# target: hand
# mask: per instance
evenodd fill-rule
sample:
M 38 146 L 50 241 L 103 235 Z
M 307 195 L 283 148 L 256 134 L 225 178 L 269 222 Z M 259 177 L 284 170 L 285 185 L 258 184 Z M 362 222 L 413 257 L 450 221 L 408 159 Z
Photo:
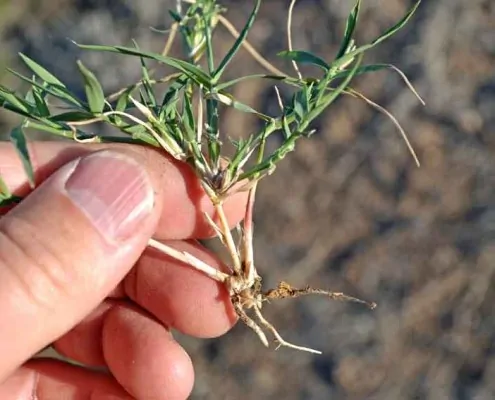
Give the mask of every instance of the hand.
M 190 169 L 154 150 L 130 145 L 88 145 L 42 142 L 32 144 L 30 149 L 38 183 L 44 182 L 30 194 L 21 163 L 10 144 L 0 142 L 0 175 L 15 194 L 27 196 L 20 204 L 9 210 L 0 210 L 0 399 L 68 400 L 73 399 L 185 399 L 191 391 L 194 377 L 191 360 L 178 343 L 174 341 L 169 330 L 173 328 L 196 337 L 215 337 L 227 331 L 236 320 L 228 295 L 223 286 L 191 268 L 146 247 L 150 236 L 191 253 L 218 268 L 224 268 L 216 258 L 192 239 L 207 237 L 213 234 L 204 217 L 203 211 L 213 216 L 213 208 Z M 66 357 L 88 366 L 105 366 L 110 373 L 102 373 L 50 359 L 27 360 L 51 342 Z M 232 226 L 242 218 L 245 196 L 239 193 L 226 201 L 226 211 Z

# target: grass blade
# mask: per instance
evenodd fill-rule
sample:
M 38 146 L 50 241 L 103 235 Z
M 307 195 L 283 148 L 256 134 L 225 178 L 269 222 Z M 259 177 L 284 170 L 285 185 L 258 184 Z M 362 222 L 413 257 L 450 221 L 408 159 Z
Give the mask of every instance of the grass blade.
M 28 102 L 23 99 L 19 97 L 13 92 L 6 88 L 0 85 L 0 101 L 8 103 L 17 109 L 21 110 L 23 112 L 28 114 L 32 112 L 32 106 Z
M 416 11 L 422 1 L 420 0 L 415 3 L 415 4 L 404 16 L 402 19 L 384 33 L 376 38 L 370 43 L 362 46 L 352 51 L 337 59 L 331 63 L 331 68 L 337 69 L 342 66 L 347 64 L 353 60 L 356 56 L 362 53 L 371 49 L 388 38 L 393 35 L 405 25 Z
M 110 52 L 122 54 L 138 56 L 154 60 L 172 67 L 184 73 L 193 79 L 194 81 L 207 87 L 211 87 L 211 79 L 208 74 L 198 67 L 188 62 L 159 54 L 151 52 L 147 52 L 121 46 L 84 45 L 78 44 L 74 42 L 79 48 L 90 50 Z
M 321 68 L 327 73 L 330 67 L 328 63 L 319 57 L 311 53 L 306 51 L 296 50 L 291 51 L 283 51 L 278 53 L 277 55 L 283 57 L 299 63 L 303 63 L 315 65 Z
M 322 98 L 321 102 L 312 110 L 306 118 L 307 121 L 304 125 L 301 130 L 305 130 L 307 126 L 311 121 L 315 118 L 335 100 L 347 87 L 351 81 L 358 69 L 363 57 L 363 54 L 359 54 L 354 66 L 347 76 L 344 79 L 335 90 L 331 93 Z
M 374 46 L 392 36 L 406 24 L 415 12 L 419 6 L 422 0 L 418 0 L 414 5 L 404 16 L 404 17 L 393 26 L 375 39 L 371 42 L 371 46 Z
M 73 95 L 69 91 L 65 86 L 61 86 L 53 84 L 42 85 L 23 75 L 19 73 L 14 70 L 7 68 L 7 71 L 18 78 L 28 83 L 65 102 L 69 104 L 74 105 L 81 108 L 83 106 L 79 100 Z
M 50 115 L 49 109 L 44 98 L 45 97 L 43 91 L 35 86 L 33 86 L 26 96 L 26 100 L 34 104 L 36 108 L 38 116 L 42 117 L 46 117 Z
M 99 82 L 94 74 L 88 69 L 84 66 L 80 60 L 78 60 L 77 65 L 83 77 L 85 91 L 90 111 L 93 113 L 98 114 L 102 112 L 104 108 L 105 104 L 105 98 L 103 90 Z
M 348 48 L 352 41 L 352 36 L 354 32 L 357 22 L 361 5 L 361 0 L 357 0 L 357 1 L 350 14 L 347 20 L 346 25 L 344 36 L 342 43 L 336 57 L 337 59 L 343 56 L 346 52 Z
M 10 141 L 14 146 L 18 155 L 21 159 L 25 173 L 26 173 L 31 188 L 35 188 L 35 183 L 34 172 L 32 164 L 27 146 L 27 141 L 25 135 L 23 131 L 22 126 L 18 126 L 13 129 L 10 134 Z
M 261 0 L 256 0 L 255 6 L 252 11 L 243 29 L 232 47 L 220 63 L 218 67 L 213 75 L 213 82 L 217 83 L 225 69 L 235 55 L 246 38 L 250 29 L 253 24 L 260 7 Z
M 47 70 L 25 55 L 19 52 L 19 55 L 23 61 L 33 73 L 34 73 L 41 79 L 47 83 L 65 88 L 65 85 L 57 78 Z
M 2 201 L 11 197 L 12 195 L 5 182 L 0 175 L 0 207 L 1 205 L 1 201 Z
M 213 99 L 227 106 L 232 107 L 242 112 L 254 114 L 266 121 L 270 121 L 271 119 L 268 115 L 263 114 L 249 106 L 239 101 L 235 100 L 233 96 L 227 93 L 222 91 L 223 92 L 215 92 L 206 94 L 206 99 Z

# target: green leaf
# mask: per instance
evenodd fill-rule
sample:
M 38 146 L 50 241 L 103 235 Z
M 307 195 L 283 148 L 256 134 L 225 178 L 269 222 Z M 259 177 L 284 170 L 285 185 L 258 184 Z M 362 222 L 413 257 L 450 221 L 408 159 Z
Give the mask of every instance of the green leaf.
M 77 65 L 83 77 L 86 95 L 89 106 L 90 111 L 93 113 L 98 114 L 102 112 L 104 108 L 105 104 L 105 98 L 103 90 L 99 82 L 94 74 L 88 69 L 84 66 L 80 60 L 78 60 Z
M 21 53 L 18 53 L 24 62 L 31 70 L 34 73 L 40 78 L 46 82 L 52 85 L 59 86 L 65 88 L 65 85 L 61 81 L 48 71 L 44 68 L 28 57 Z
M 393 26 L 386 31 L 371 42 L 372 47 L 380 43 L 388 38 L 393 35 L 403 27 L 404 27 L 409 20 L 416 11 L 420 4 L 422 0 L 418 0 L 412 8 L 406 13 L 402 19 Z
M 52 121 L 57 123 L 62 122 L 75 122 L 82 121 L 95 118 L 94 117 L 94 116 L 90 113 L 83 111 L 70 111 L 66 112 L 54 115 L 49 118 Z
M 372 41 L 371 43 L 362 46 L 352 51 L 337 59 L 330 65 L 331 69 L 337 69 L 342 66 L 347 64 L 353 60 L 356 56 L 374 47 L 396 33 L 399 30 L 406 24 L 415 12 L 419 6 L 422 0 L 419 0 L 404 16 L 403 18 L 392 27 Z
M 282 118 L 282 123 L 284 138 L 285 140 L 289 139 L 292 134 L 292 133 L 290 129 L 289 124 L 285 115 Z
M 26 76 L 23 75 L 18 72 L 8 68 L 7 69 L 10 73 L 20 79 L 40 89 L 53 96 L 70 104 L 82 107 L 81 103 L 67 88 L 59 86 L 55 86 L 50 84 L 41 85 L 40 83 L 34 81 Z
M 346 52 L 352 42 L 352 36 L 354 32 L 357 22 L 359 14 L 361 4 L 361 0 L 357 0 L 357 1 L 350 14 L 347 20 L 345 30 L 344 37 L 339 50 L 336 57 L 337 59 L 343 56 Z
M 4 180 L 3 180 L 1 176 L 0 177 L 0 199 L 3 199 L 8 198 L 12 196 L 12 194 L 8 188 Z
M 5 207 L 17 204 L 21 202 L 22 198 L 18 196 L 12 195 L 8 197 L 2 197 L 0 194 L 0 207 Z
M 1 100 L 10 104 L 16 108 L 27 114 L 31 114 L 32 110 L 32 106 L 26 101 L 18 96 L 10 90 L 0 85 L 0 100 Z
M 180 22 L 182 21 L 182 17 L 179 14 L 172 10 L 169 10 L 169 14 L 175 22 L 181 23 Z
M 211 87 L 211 78 L 208 74 L 198 67 L 188 62 L 159 54 L 150 52 L 147 52 L 121 46 L 82 45 L 73 42 L 78 46 L 83 49 L 110 52 L 129 55 L 139 56 L 151 59 L 170 66 L 177 69 L 192 78 L 194 81 L 207 87 Z
M 246 38 L 250 29 L 253 24 L 260 7 L 261 0 L 256 0 L 256 3 L 243 29 L 236 40 L 233 46 L 222 60 L 213 75 L 213 81 L 215 84 L 219 80 L 225 69 L 235 55 Z
M 281 57 L 286 58 L 299 63 L 303 63 L 315 65 L 321 68 L 326 72 L 328 71 L 330 67 L 328 63 L 322 59 L 315 55 L 311 53 L 306 51 L 296 50 L 290 51 L 283 51 L 276 54 Z
M 223 104 L 234 108 L 242 112 L 254 114 L 258 116 L 266 121 L 270 121 L 271 119 L 270 117 L 260 112 L 245 104 L 238 101 L 230 94 L 223 91 L 218 92 L 213 92 L 205 94 L 205 98 L 209 99 L 213 99 Z
M 183 118 L 184 124 L 183 124 L 186 135 L 187 142 L 194 142 L 196 137 L 196 127 L 195 120 L 193 112 L 191 99 L 192 95 L 185 90 L 183 98 L 183 103 L 184 111 Z
M 291 78 L 284 76 L 271 75 L 263 74 L 255 74 L 253 75 L 245 76 L 221 83 L 217 84 L 215 88 L 219 91 L 227 88 L 241 82 L 246 80 L 257 79 L 265 79 L 282 80 L 291 79 Z
M 34 172 L 28 149 L 25 135 L 23 131 L 22 126 L 18 126 L 13 129 L 10 134 L 10 140 L 15 147 L 17 153 L 20 157 L 31 188 L 34 188 L 35 184 Z
M 26 96 L 26 100 L 34 104 L 37 112 L 37 115 L 41 117 L 46 117 L 50 115 L 50 112 L 45 100 L 43 91 L 35 86 L 33 86 Z
M 143 103 L 148 105 L 149 103 L 152 107 L 156 107 L 157 103 L 150 80 L 150 76 L 144 58 L 140 57 L 142 76 L 143 76 L 142 81 L 145 91 L 147 98 Z M 139 49 L 137 42 L 133 41 L 137 50 Z
M 351 81 L 358 69 L 363 57 L 363 54 L 359 54 L 355 63 L 355 64 L 350 72 L 339 85 L 339 86 L 330 93 L 324 96 L 319 103 L 306 117 L 306 126 L 302 127 L 302 130 L 305 130 L 307 126 L 314 119 L 336 99 L 347 87 Z
M 115 106 L 115 111 L 122 112 L 123 112 L 128 108 L 129 102 L 129 96 L 131 92 L 135 89 L 135 86 L 130 86 L 132 87 L 127 88 L 118 98 L 117 102 Z
M 219 167 L 219 163 L 221 154 L 221 143 L 219 139 L 219 116 L 218 101 L 212 98 L 208 99 L 207 97 L 206 102 L 206 118 L 207 126 L 206 130 L 208 137 L 208 152 L 211 163 L 215 170 Z
M 72 105 L 76 105 L 78 107 L 82 107 L 81 102 L 66 88 L 61 86 L 49 84 L 43 85 L 37 82 L 35 82 L 31 79 L 11 69 L 7 68 L 9 72 L 20 79 L 29 83 L 34 86 L 38 87 L 40 89 L 45 91 L 49 94 L 66 102 Z
M 187 75 L 182 75 L 175 80 L 169 87 L 163 98 L 162 103 L 162 108 L 166 107 L 171 104 L 175 104 L 178 99 L 178 93 L 184 88 L 188 81 Z
M 73 131 L 69 128 L 60 124 L 58 125 L 48 120 L 41 120 L 41 122 L 36 122 L 28 121 L 24 123 L 24 129 L 33 129 L 46 132 L 62 137 L 66 138 L 73 139 L 74 135 Z

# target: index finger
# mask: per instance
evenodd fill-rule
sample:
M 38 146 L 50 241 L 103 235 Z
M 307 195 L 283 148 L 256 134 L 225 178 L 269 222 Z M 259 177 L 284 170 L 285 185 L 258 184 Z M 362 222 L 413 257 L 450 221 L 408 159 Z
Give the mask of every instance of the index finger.
M 145 161 L 146 168 L 157 171 L 162 178 L 162 187 L 166 197 L 162 213 L 155 236 L 158 239 L 173 239 L 204 238 L 214 236 L 215 232 L 209 225 L 204 215 L 206 213 L 216 220 L 214 208 L 193 171 L 187 164 L 174 160 L 163 151 L 144 146 L 114 143 L 110 144 L 84 144 L 69 142 L 34 142 L 29 145 L 30 154 L 35 174 L 36 183 L 39 184 L 64 164 L 89 153 L 105 149 L 116 149 L 140 153 Z M 0 143 L 0 175 L 13 193 L 20 196 L 26 196 L 31 191 L 21 161 L 10 143 Z M 235 226 L 243 217 L 245 204 L 247 199 L 246 193 L 237 193 L 228 198 L 224 204 L 224 209 L 231 226 Z

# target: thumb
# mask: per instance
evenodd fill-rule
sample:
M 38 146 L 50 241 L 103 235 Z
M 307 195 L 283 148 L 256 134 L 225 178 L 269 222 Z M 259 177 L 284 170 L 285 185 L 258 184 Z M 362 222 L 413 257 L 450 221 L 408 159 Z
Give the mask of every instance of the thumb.
M 20 204 L 0 219 L 0 381 L 32 355 L 67 331 L 99 304 L 118 282 L 122 279 L 139 257 L 154 230 L 160 214 L 160 207 L 155 207 L 154 180 L 151 172 L 146 171 L 141 155 L 130 152 L 107 151 L 97 152 L 70 162 L 55 173 Z

